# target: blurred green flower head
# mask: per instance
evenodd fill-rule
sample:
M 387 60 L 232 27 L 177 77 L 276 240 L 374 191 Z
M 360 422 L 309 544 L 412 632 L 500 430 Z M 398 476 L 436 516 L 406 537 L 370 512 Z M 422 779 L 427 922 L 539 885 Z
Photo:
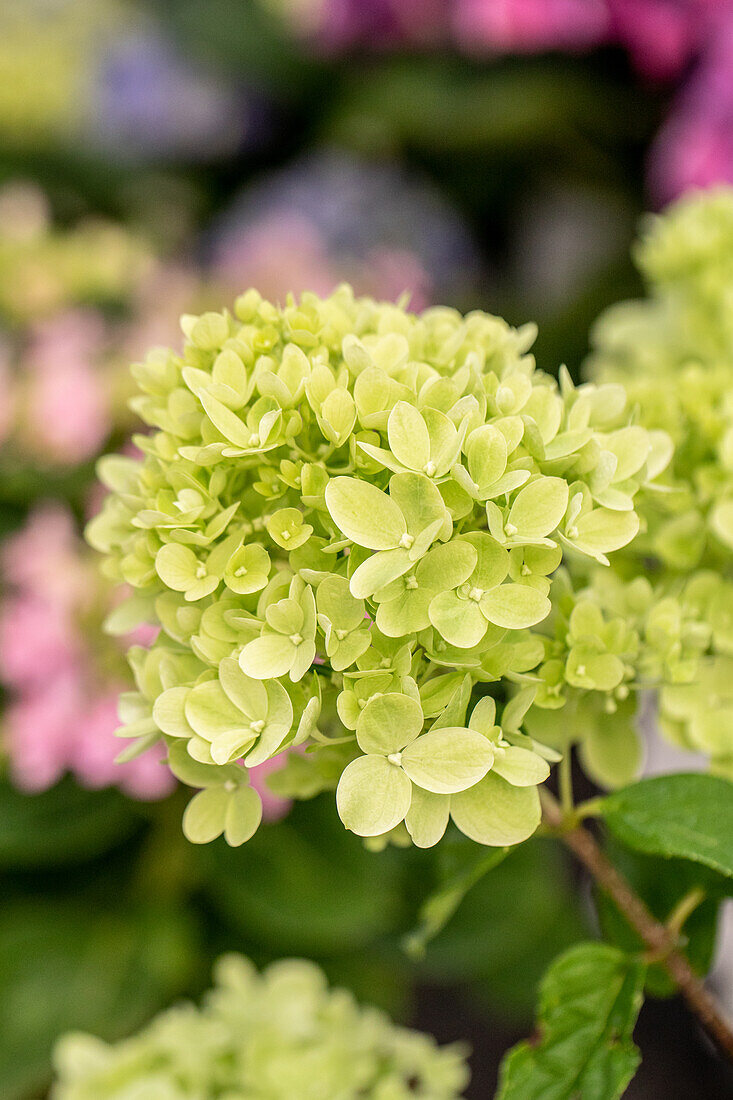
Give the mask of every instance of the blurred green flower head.
M 346 990 L 330 990 L 318 966 L 296 959 L 277 962 L 259 975 L 247 959 L 232 954 L 217 961 L 214 988 L 207 995 L 201 1008 L 185 1004 L 162 1013 L 137 1035 L 112 1046 L 84 1033 L 67 1035 L 56 1048 L 57 1079 L 52 1092 L 53 1100 L 139 1100 L 197 1100 L 204 1096 L 214 1098 L 256 1097 L 262 1100 L 355 1100 L 367 1096 L 374 1100 L 457 1100 L 469 1080 L 464 1050 L 457 1046 L 438 1048 L 432 1037 L 395 1026 L 380 1010 L 360 1007 Z

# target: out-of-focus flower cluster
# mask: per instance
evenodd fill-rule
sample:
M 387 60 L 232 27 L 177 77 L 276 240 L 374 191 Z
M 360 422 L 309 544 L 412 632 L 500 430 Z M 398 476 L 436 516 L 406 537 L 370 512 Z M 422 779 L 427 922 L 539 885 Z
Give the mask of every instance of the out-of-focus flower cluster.
M 632 65 L 647 81 L 680 85 L 668 117 L 651 151 L 649 180 L 653 195 L 660 204 L 694 187 L 733 181 L 733 4 L 728 0 L 433 0 L 426 5 L 395 0 L 262 0 L 293 32 L 328 53 L 359 49 L 454 47 L 480 59 L 558 51 L 582 53 L 604 45 L 617 45 L 627 51 Z
M 282 302 L 288 293 L 300 294 L 306 289 L 327 296 L 340 282 L 349 282 L 357 292 L 395 301 L 407 292 L 412 309 L 419 310 L 439 300 L 461 301 L 473 291 L 481 273 L 477 250 L 465 225 L 450 204 L 430 183 L 392 162 L 368 161 L 342 152 L 333 151 L 308 155 L 251 187 L 220 219 L 210 236 L 211 278 L 233 297 L 244 286 L 256 285 L 265 298 Z
M 141 392 L 132 405 L 155 433 L 137 440 L 146 458 L 104 458 L 99 472 L 112 493 L 89 529 L 90 542 L 107 555 L 106 573 L 138 590 L 115 624 L 122 631 L 143 620 L 163 627 L 152 648 L 130 650 L 139 691 L 122 702 L 126 731 L 142 751 L 165 738 L 174 775 L 200 790 L 187 809 L 183 826 L 190 839 L 204 843 L 223 832 L 232 845 L 248 840 L 260 823 L 260 800 L 247 784 L 247 770 L 295 745 L 308 744 L 274 779 L 280 792 L 303 798 L 336 785 L 339 814 L 347 827 L 364 837 L 403 836 L 426 848 L 440 841 L 450 818 L 471 839 L 493 845 L 515 844 L 533 833 L 541 817 L 537 789 L 557 757 L 520 731 L 536 690 L 533 685 L 507 700 L 505 686 L 521 682 L 546 656 L 542 625 L 551 613 L 551 576 L 564 559 L 603 563 L 639 531 L 633 498 L 670 458 L 666 437 L 631 426 L 623 387 L 561 384 L 537 370 L 530 354 L 534 326 L 516 330 L 491 315 L 434 308 L 417 315 L 393 305 L 356 297 L 346 285 L 325 300 L 309 292 L 278 309 L 251 289 L 236 300 L 235 311 L 184 317 L 184 355 L 158 350 L 133 369 Z
M 597 599 L 638 629 L 658 649 L 661 675 L 649 679 L 664 684 L 659 696 L 660 727 L 675 743 L 710 756 L 717 771 L 733 774 L 733 323 L 731 319 L 731 290 L 733 270 L 733 192 L 725 190 L 684 198 L 665 215 L 649 220 L 636 256 L 649 288 L 646 300 L 622 303 L 606 312 L 596 324 L 590 368 L 595 378 L 623 382 L 637 411 L 639 426 L 668 433 L 675 445 L 674 457 L 658 491 L 641 498 L 642 532 L 631 548 L 616 559 L 618 578 L 614 584 L 595 581 Z
M 73 1034 L 62 1039 L 56 1050 L 57 1081 L 52 1091 L 53 1100 L 122 1100 L 136 1096 L 159 1100 L 196 1100 L 204 1096 L 256 1096 L 262 1100 L 355 1100 L 367 1096 L 373 1100 L 458 1100 L 469 1080 L 464 1049 L 456 1045 L 439 1048 L 430 1036 L 396 1026 L 382 1011 L 360 1006 L 347 990 L 330 990 L 319 967 L 303 960 L 284 960 L 271 965 L 259 975 L 247 958 L 231 955 L 217 961 L 214 986 L 199 1009 L 189 1003 L 167 1010 L 133 1037 L 111 1046 L 89 1035 Z
M 154 341 L 172 339 L 179 310 L 201 291 L 194 276 L 161 265 L 144 240 L 113 224 L 91 219 L 65 230 L 54 226 L 43 193 L 29 183 L 7 184 L 0 193 L 0 465 L 5 469 L 32 464 L 43 467 L 66 466 L 84 462 L 98 454 L 113 432 L 129 430 L 133 423 L 126 405 L 130 390 L 127 360 Z
M 0 611 L 0 664 L 4 685 L 10 692 L 10 703 L 4 715 L 2 747 L 9 760 L 12 779 L 22 788 L 32 791 L 48 788 L 66 772 L 72 772 L 83 785 L 95 788 L 116 785 L 135 798 L 159 798 L 172 789 L 172 776 L 161 764 L 161 751 L 115 766 L 121 743 L 115 738 L 117 698 L 127 680 L 122 647 L 102 632 L 102 618 L 110 606 L 110 588 L 99 575 L 92 556 L 76 534 L 72 515 L 60 505 L 47 505 L 33 512 L 24 528 L 4 543 L 2 553 L 3 578 L 6 589 Z M 149 642 L 155 632 L 148 629 L 138 633 L 137 639 Z
M 43 145 L 81 147 L 122 160 L 203 159 L 235 153 L 256 129 L 255 116 L 246 97 L 218 75 L 214 75 L 181 54 L 149 13 L 117 0 L 4 0 L 0 14 L 0 133 L 5 143 L 25 148 Z

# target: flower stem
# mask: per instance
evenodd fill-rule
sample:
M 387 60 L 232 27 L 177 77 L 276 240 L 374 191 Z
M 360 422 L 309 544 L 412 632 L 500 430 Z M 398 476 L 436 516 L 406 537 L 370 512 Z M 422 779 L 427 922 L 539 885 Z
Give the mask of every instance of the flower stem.
M 565 817 L 572 815 L 574 808 L 574 801 L 572 779 L 572 758 L 571 754 L 572 750 L 569 747 L 562 757 L 559 764 L 559 789 L 562 809 Z
M 733 1063 L 733 1028 L 715 999 L 692 968 L 687 958 L 678 948 L 678 933 L 675 927 L 668 927 L 656 920 L 643 901 L 604 853 L 591 833 L 570 818 L 570 826 L 559 802 L 544 788 L 541 792 L 544 819 L 587 870 L 599 886 L 613 901 L 639 935 L 649 950 L 672 978 L 690 1008 L 721 1051 Z

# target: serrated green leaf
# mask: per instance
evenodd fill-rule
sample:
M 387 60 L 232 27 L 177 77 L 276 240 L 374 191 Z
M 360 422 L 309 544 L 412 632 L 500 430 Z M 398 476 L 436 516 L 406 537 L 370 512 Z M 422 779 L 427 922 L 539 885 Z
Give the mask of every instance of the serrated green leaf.
M 496 1100 L 609 1100 L 620 1100 L 640 1061 L 639 1053 L 631 1038 L 643 997 L 644 966 L 609 944 L 587 943 L 574 946 L 552 964 L 542 982 L 538 1012 L 538 1026 L 541 1030 L 541 1040 L 535 1044 L 521 1042 L 504 1058 Z
M 600 812 L 612 832 L 629 847 L 645 853 L 686 859 L 703 864 L 728 877 L 733 877 L 733 783 L 726 779 L 702 774 L 676 774 L 647 779 L 607 796 L 600 804 Z

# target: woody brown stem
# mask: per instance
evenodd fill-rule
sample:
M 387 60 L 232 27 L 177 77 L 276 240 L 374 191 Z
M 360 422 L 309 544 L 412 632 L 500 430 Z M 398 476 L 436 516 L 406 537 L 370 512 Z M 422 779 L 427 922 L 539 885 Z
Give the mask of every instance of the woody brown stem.
M 587 870 L 599 886 L 613 901 L 642 939 L 655 961 L 661 964 L 676 984 L 689 1007 L 699 1020 L 718 1048 L 733 1062 L 733 1028 L 716 1000 L 692 968 L 686 956 L 678 949 L 678 935 L 656 919 L 620 872 L 609 860 L 591 833 L 585 828 L 565 816 L 557 800 L 547 791 L 542 790 L 543 818 Z

